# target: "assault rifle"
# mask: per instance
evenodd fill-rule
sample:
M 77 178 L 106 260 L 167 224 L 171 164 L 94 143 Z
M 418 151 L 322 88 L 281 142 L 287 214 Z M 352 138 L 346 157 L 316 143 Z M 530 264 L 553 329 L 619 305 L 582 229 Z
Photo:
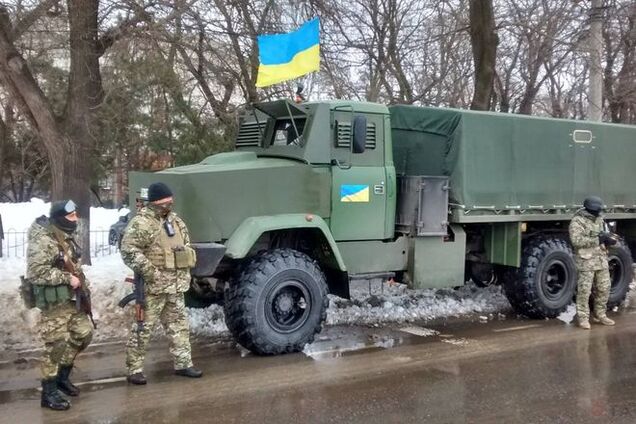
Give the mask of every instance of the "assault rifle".
M 604 245 L 606 249 L 617 244 L 620 240 L 620 236 L 612 232 L 607 222 L 603 221 L 603 231 L 599 235 L 599 240 L 600 244 Z
M 125 282 L 133 283 L 134 291 L 121 299 L 117 305 L 122 308 L 135 299 L 135 314 L 137 325 L 136 327 L 138 346 L 141 342 L 141 333 L 144 328 L 145 313 L 144 313 L 146 305 L 144 287 L 144 278 L 139 274 L 135 272 L 134 278 L 126 277 Z
M 74 290 L 75 294 L 75 303 L 77 311 L 86 313 L 90 319 L 95 329 L 97 329 L 97 327 L 92 314 L 92 305 L 90 293 L 87 289 L 85 283 L 86 281 L 84 273 L 80 270 L 79 271 L 67 255 L 60 253 L 60 259 L 63 265 L 63 269 L 75 276 L 80 280 L 80 286 Z

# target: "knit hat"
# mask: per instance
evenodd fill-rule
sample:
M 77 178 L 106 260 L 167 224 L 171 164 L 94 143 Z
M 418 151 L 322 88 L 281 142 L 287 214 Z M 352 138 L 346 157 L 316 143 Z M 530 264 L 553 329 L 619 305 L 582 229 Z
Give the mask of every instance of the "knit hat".
M 148 201 L 153 202 L 167 198 L 173 196 L 173 194 L 169 187 L 163 183 L 159 182 L 151 184 L 148 188 Z

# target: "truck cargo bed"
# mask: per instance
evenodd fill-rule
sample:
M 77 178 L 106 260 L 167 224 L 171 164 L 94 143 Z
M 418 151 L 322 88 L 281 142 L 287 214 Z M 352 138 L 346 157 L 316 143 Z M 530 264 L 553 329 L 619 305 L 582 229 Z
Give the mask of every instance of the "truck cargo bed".
M 601 196 L 607 205 L 609 217 L 632 218 L 636 215 L 636 167 L 633 162 L 636 157 L 636 126 L 609 124 L 489 112 L 409 106 L 394 106 L 390 108 L 391 115 L 394 162 L 398 175 L 436 175 L 449 177 L 451 222 L 478 222 L 483 220 L 496 221 L 559 219 L 559 214 L 565 219 L 580 207 L 584 198 L 592 194 Z

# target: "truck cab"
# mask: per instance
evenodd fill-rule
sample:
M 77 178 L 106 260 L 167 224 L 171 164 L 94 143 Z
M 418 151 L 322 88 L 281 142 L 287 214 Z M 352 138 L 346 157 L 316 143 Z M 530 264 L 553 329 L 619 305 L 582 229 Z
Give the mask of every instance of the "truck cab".
M 278 101 L 255 104 L 253 109 L 244 116 L 240 124 L 236 144 L 237 151 L 252 151 L 259 157 L 278 157 L 302 161 L 317 169 L 328 170 L 331 179 L 328 215 L 322 216 L 328 223 L 335 241 L 372 240 L 391 239 L 394 235 L 396 180 L 391 145 L 390 121 L 388 108 L 377 104 L 361 102 L 333 102 L 297 104 L 287 100 Z

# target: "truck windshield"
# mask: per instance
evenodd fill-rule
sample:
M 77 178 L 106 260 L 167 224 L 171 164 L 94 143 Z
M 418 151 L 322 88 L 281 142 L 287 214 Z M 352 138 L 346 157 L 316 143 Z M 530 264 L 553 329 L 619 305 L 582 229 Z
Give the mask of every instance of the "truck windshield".
M 287 100 L 277 100 L 277 101 L 257 103 L 253 104 L 253 108 L 247 112 L 240 126 L 236 140 L 236 148 L 243 148 L 258 149 L 260 155 L 289 156 L 296 158 L 303 155 L 303 148 L 307 141 L 307 135 L 311 124 L 307 106 L 296 104 Z
M 302 136 L 305 127 L 306 119 L 302 118 L 300 119 L 294 119 L 294 122 L 290 119 L 280 119 L 276 120 L 272 137 L 269 143 L 264 143 L 264 147 L 279 146 L 284 146 L 303 147 L 305 142 Z

